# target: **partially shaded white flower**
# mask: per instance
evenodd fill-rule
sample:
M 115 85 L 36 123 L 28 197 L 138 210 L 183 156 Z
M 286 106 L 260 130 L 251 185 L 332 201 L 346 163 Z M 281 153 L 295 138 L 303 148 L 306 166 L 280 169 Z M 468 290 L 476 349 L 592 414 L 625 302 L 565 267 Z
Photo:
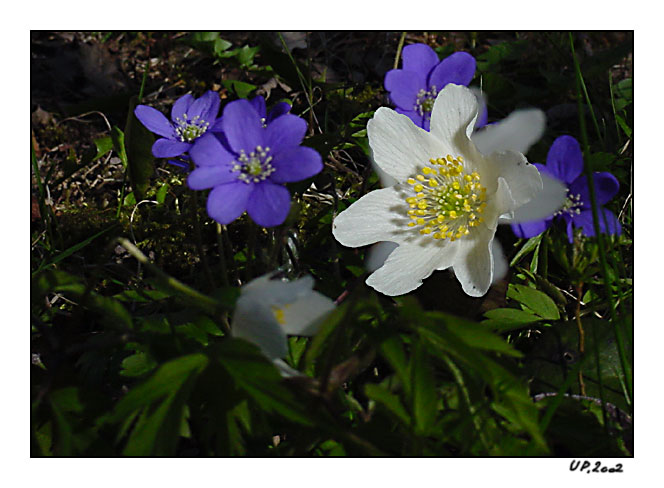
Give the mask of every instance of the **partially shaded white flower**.
M 497 151 L 511 150 L 525 154 L 543 135 L 546 125 L 546 116 L 542 110 L 536 108 L 516 109 L 502 120 L 473 131 L 471 139 L 479 151 L 486 156 Z M 558 181 L 545 174 L 540 174 L 544 188 L 530 201 L 520 207 L 511 215 L 500 219 L 500 223 L 511 223 L 531 221 L 539 218 L 532 215 L 549 215 L 560 208 L 566 197 L 566 188 Z M 378 242 L 368 251 L 365 266 L 371 272 L 381 267 L 389 255 L 398 245 L 393 242 Z M 499 244 L 494 239 L 493 250 L 494 267 L 492 284 L 500 280 L 507 274 L 508 266 Z M 372 158 L 372 165 L 378 176 L 383 187 L 393 186 L 398 182 L 382 170 Z M 471 87 L 470 89 L 478 100 L 478 109 L 480 113 L 485 102 L 481 93 Z
M 374 160 L 381 170 L 397 181 L 394 186 L 370 192 L 339 215 L 333 223 L 333 234 L 341 244 L 351 247 L 359 247 L 381 241 L 390 241 L 398 245 L 382 266 L 369 276 L 367 283 L 378 291 L 391 296 L 404 294 L 415 289 L 435 270 L 453 269 L 465 292 L 472 296 L 483 296 L 491 284 L 494 271 L 492 245 L 499 218 L 511 218 L 514 211 L 532 199 L 542 188 L 542 181 L 538 171 L 521 153 L 510 150 L 483 155 L 470 139 L 477 115 L 477 100 L 470 90 L 463 86 L 449 85 L 437 96 L 432 112 L 430 133 L 418 127 L 406 117 L 384 107 L 377 110 L 367 129 Z
M 288 354 L 287 335 L 311 336 L 316 333 L 323 317 L 334 308 L 334 302 L 329 298 L 313 290 L 314 280 L 309 276 L 289 282 L 281 279 L 274 279 L 268 274 L 255 279 L 243 286 L 237 302 L 231 325 L 232 336 L 244 339 L 258 345 L 266 356 L 275 362 L 284 374 L 289 375 L 298 373 L 280 360 Z

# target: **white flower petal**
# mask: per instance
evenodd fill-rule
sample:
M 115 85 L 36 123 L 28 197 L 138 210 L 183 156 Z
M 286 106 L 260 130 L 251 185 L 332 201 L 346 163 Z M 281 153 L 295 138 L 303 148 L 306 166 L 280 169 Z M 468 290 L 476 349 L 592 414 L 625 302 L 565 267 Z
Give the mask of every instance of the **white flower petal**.
M 288 354 L 288 348 L 286 335 L 280 326 L 270 306 L 257 299 L 255 295 L 242 295 L 238 298 L 231 326 L 232 335 L 258 345 L 266 356 L 271 359 L 283 358 Z
M 293 281 L 287 281 L 280 279 L 272 279 L 274 274 L 267 274 L 253 280 L 242 287 L 242 294 L 252 296 L 264 303 L 277 306 L 295 302 L 301 297 L 311 292 L 314 284 L 314 280 L 310 275 Z
M 382 187 L 385 188 L 395 185 L 399 182 L 398 181 L 380 168 L 376 163 L 372 155 L 370 161 L 373 169 L 376 173 L 379 178 Z
M 280 359 L 276 359 L 272 361 L 278 369 L 281 374 L 283 378 L 290 378 L 300 376 L 304 376 L 302 373 L 288 365 L 286 362 Z
M 282 314 L 282 328 L 285 333 L 289 335 L 295 335 L 310 336 L 315 335 L 325 315 L 335 308 L 334 301 L 327 297 L 310 289 L 308 293 L 292 303 L 287 304 L 280 308 Z
M 491 250 L 493 261 L 493 275 L 491 284 L 493 285 L 501 280 L 506 276 L 509 269 L 509 265 L 504 254 L 502 247 L 495 237 L 492 241 L 492 245 Z
M 546 126 L 546 117 L 543 111 L 536 109 L 521 109 L 513 112 L 503 120 L 486 126 L 473 134 L 472 139 L 479 151 L 486 155 L 499 151 L 513 150 L 525 154 L 530 148 L 535 143 L 541 138 Z
M 514 210 L 529 201 L 542 190 L 542 180 L 539 172 L 535 166 L 529 163 L 523 154 L 513 151 L 493 152 L 489 158 L 489 162 L 494 165 L 495 170 L 498 175 L 505 179 L 515 206 L 508 210 Z
M 404 195 L 399 185 L 392 187 L 376 190 L 367 194 L 354 203 L 335 218 L 333 224 L 333 236 L 343 245 L 349 247 L 358 247 L 377 242 L 388 240 L 400 242 L 405 238 L 413 234 L 412 230 L 407 227 L 409 220 L 406 216 L 407 206 L 404 201 Z
M 543 185 L 543 190 L 535 195 L 532 200 L 517 208 L 514 212 L 511 223 L 527 222 L 536 220 L 540 220 L 553 215 L 556 211 L 562 207 L 567 196 L 567 188 L 565 184 L 556 179 L 551 177 L 544 173 L 540 173 Z
M 391 253 L 383 266 L 376 271 L 366 280 L 367 284 L 383 294 L 390 296 L 402 295 L 415 289 L 421 285 L 423 280 L 429 276 L 435 269 L 445 269 L 452 266 L 456 252 L 456 246 L 448 241 L 437 241 L 438 246 L 423 247 L 416 245 L 401 245 Z
M 465 293 L 471 296 L 478 297 L 483 296 L 488 290 L 492 282 L 494 263 L 493 265 L 492 244 L 494 236 L 494 231 L 484 226 L 479 226 L 473 233 L 474 239 L 463 239 L 459 241 L 457 255 L 453 266 L 453 270 Z
M 443 145 L 422 128 L 418 127 L 406 116 L 385 107 L 381 107 L 375 112 L 374 117 L 367 123 L 367 131 L 370 145 L 375 163 L 386 173 L 400 182 L 404 181 L 415 173 L 433 157 L 440 157 L 445 155 L 448 151 Z
M 397 243 L 385 241 L 374 244 L 369 250 L 365 262 L 365 267 L 368 271 L 373 272 L 382 266 L 390 254 L 398 247 Z
M 470 138 L 478 113 L 478 102 L 476 97 L 467 87 L 452 84 L 448 84 L 438 95 L 435 101 L 431 116 L 430 133 L 442 141 L 451 141 L 458 143 L 457 138 L 464 136 Z

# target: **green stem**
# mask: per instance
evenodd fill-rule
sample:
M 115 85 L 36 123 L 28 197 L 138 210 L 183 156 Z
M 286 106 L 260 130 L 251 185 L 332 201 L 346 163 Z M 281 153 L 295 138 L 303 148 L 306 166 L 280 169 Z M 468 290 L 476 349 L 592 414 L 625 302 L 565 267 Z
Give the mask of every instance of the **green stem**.
M 575 54 L 573 36 L 569 32 L 569 37 L 574 65 L 576 73 L 577 89 L 577 100 L 582 141 L 584 149 L 585 171 L 588 183 L 593 217 L 593 225 L 598 244 L 600 267 L 603 276 L 604 286 L 609 306 L 609 310 L 616 340 L 622 369 L 627 387 L 628 401 L 631 406 L 633 391 L 632 384 L 631 369 L 628 363 L 622 332 L 617 317 L 609 280 L 608 267 L 605 253 L 606 249 L 603 236 L 600 231 L 597 202 L 596 201 L 596 191 L 593 179 L 593 173 L 589 157 L 589 145 L 581 96 L 583 78 L 578 60 Z
M 203 266 L 205 276 L 208 283 L 209 289 L 214 289 L 215 287 L 214 281 L 209 267 L 209 263 L 206 255 L 203 249 L 203 244 L 200 220 L 200 216 L 198 210 L 198 193 L 193 190 L 193 197 L 194 205 L 192 206 L 193 218 L 195 233 L 195 238 L 197 250 Z
M 393 66 L 393 69 L 397 69 L 399 61 L 407 33 L 404 30 L 401 35 L 398 43 Z
M 219 254 L 221 273 L 222 286 L 226 287 L 229 286 L 224 248 L 223 237 L 222 233 L 223 231 L 222 225 L 218 223 L 216 224 L 217 232 L 217 242 Z
M 118 238 L 117 242 L 122 246 L 147 269 L 155 275 L 166 287 L 179 294 L 191 299 L 201 308 L 216 315 L 224 308 L 214 299 L 199 292 L 166 273 L 150 261 L 135 245 L 125 238 Z

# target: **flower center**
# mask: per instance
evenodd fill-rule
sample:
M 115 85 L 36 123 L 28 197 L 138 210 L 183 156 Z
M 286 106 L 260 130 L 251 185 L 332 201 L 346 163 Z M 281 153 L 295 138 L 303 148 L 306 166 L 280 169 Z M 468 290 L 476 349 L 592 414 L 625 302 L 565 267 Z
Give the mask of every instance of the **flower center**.
M 436 97 L 438 93 L 437 89 L 434 84 L 429 91 L 422 89 L 420 89 L 417 95 L 416 105 L 415 103 L 414 110 L 422 116 L 430 116 Z
M 210 124 L 202 119 L 198 115 L 189 120 L 187 114 L 184 113 L 181 120 L 178 116 L 175 121 L 177 127 L 175 128 L 177 135 L 181 142 L 190 142 L 199 137 L 206 132 Z
M 429 159 L 430 166 L 424 166 L 419 174 L 407 180 L 408 184 L 412 185 L 415 195 L 404 199 L 409 206 L 408 215 L 411 220 L 408 224 L 409 227 L 419 227 L 420 234 L 430 235 L 435 239 L 449 239 L 453 241 L 469 234 L 472 228 L 478 226 L 484 219 L 480 216 L 486 207 L 486 188 L 480 184 L 480 175 L 475 171 L 468 173 L 464 167 L 462 157 L 453 158 L 450 154 L 443 158 Z
M 581 195 L 579 194 L 574 195 L 570 193 L 568 188 L 567 192 L 567 196 L 561 208 L 552 215 L 555 217 L 560 216 L 564 214 L 567 214 L 571 216 L 580 214 L 583 203 L 581 200 Z
M 270 147 L 263 148 L 262 146 L 258 146 L 247 155 L 245 151 L 241 149 L 240 154 L 232 168 L 232 172 L 239 172 L 238 179 L 247 183 L 257 183 L 266 179 L 277 170 L 271 165 L 272 156 L 269 155 Z

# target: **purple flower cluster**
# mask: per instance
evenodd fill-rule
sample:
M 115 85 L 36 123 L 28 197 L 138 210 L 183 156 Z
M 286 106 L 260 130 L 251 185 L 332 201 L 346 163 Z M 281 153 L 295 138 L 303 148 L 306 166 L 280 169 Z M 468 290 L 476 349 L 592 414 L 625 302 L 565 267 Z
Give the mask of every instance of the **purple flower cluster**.
M 152 152 L 155 157 L 191 159 L 196 167 L 189 175 L 187 182 L 192 190 L 212 189 L 207 200 L 207 213 L 220 224 L 228 224 L 245 212 L 259 225 L 269 228 L 283 223 L 290 209 L 290 193 L 284 184 L 308 178 L 323 170 L 322 157 L 313 149 L 300 146 L 307 129 L 307 123 L 302 119 L 289 113 L 291 106 L 284 102 L 276 104 L 268 113 L 264 97 L 258 96 L 251 100 L 239 100 L 226 104 L 222 117 L 218 117 L 220 102 L 217 92 L 209 91 L 198 99 L 189 94 L 180 98 L 173 104 L 170 121 L 160 112 L 150 106 L 138 105 L 134 113 L 144 126 L 161 137 L 153 145 Z
M 441 61 L 433 49 L 425 44 L 412 44 L 403 48 L 402 57 L 402 69 L 394 69 L 387 72 L 384 81 L 384 85 L 397 112 L 406 115 L 418 126 L 428 131 L 430 126 L 430 115 L 436 95 L 449 83 L 467 86 L 474 77 L 476 66 L 476 62 L 472 55 L 465 52 L 456 52 Z M 487 115 L 485 107 L 475 127 L 486 124 Z
M 583 234 L 590 237 L 595 236 L 590 194 L 587 178 L 583 173 L 583 156 L 578 141 L 570 136 L 560 136 L 553 143 L 548 153 L 546 165 L 534 164 L 540 172 L 560 181 L 567 186 L 567 198 L 562 208 L 552 215 L 542 220 L 512 224 L 512 229 L 517 236 L 523 238 L 529 238 L 539 235 L 552 225 L 554 220 L 563 220 L 566 225 L 566 229 L 569 242 L 573 242 L 573 227 L 580 228 Z M 616 234 L 621 234 L 621 226 L 615 214 L 602 206 L 608 202 L 617 194 L 619 187 L 618 180 L 609 172 L 595 172 L 593 177 L 600 229 L 601 233 Z

